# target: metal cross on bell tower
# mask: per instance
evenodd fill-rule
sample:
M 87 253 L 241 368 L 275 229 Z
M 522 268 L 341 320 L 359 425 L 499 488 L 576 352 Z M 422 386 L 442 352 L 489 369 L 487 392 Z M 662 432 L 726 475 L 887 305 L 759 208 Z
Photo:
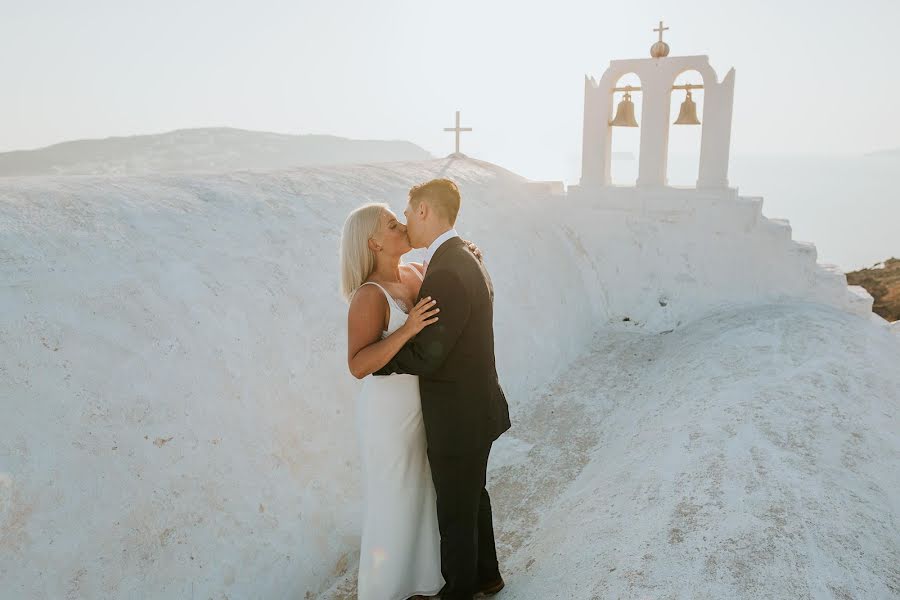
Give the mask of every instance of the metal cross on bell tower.
M 460 112 L 458 109 L 455 114 L 456 125 L 452 128 L 444 128 L 444 132 L 455 132 L 455 153 L 458 154 L 460 153 L 460 132 L 471 132 L 473 128 L 464 128 L 460 127 Z
M 659 42 L 663 41 L 663 31 L 667 31 L 671 28 L 667 27 L 664 27 L 664 22 L 661 20 L 659 23 L 659 27 L 654 29 L 653 31 L 659 33 Z

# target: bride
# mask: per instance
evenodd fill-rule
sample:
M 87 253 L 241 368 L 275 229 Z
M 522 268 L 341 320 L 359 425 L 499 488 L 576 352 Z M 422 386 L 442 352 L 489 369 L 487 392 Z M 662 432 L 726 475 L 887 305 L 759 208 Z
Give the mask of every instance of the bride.
M 421 410 L 418 377 L 404 374 L 377 377 L 370 375 L 385 365 L 416 334 L 439 319 L 435 301 L 428 297 L 416 302 L 425 272 L 420 263 L 400 264 L 400 257 L 412 249 L 405 228 L 385 204 L 367 204 L 353 211 L 345 221 L 341 243 L 341 292 L 349 303 L 348 326 L 348 362 L 351 373 L 364 382 L 358 399 L 357 427 L 362 455 L 364 511 L 358 582 L 358 600 L 397 600 L 438 594 L 444 583 L 440 566 L 440 544 L 434 487 L 426 453 L 426 442 Z

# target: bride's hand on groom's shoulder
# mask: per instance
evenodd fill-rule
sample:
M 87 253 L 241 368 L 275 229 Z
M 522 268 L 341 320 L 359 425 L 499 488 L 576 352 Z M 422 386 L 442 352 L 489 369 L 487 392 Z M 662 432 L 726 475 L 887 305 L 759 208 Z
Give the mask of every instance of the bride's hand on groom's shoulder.
M 483 254 L 478 246 L 474 242 L 466 240 L 463 240 L 472 254 L 480 261 L 484 260 L 483 259 Z
M 436 306 L 436 301 L 429 296 L 419 301 L 408 314 L 407 319 L 403 326 L 410 338 L 414 336 L 429 325 L 434 323 L 438 320 L 437 313 L 441 311 Z

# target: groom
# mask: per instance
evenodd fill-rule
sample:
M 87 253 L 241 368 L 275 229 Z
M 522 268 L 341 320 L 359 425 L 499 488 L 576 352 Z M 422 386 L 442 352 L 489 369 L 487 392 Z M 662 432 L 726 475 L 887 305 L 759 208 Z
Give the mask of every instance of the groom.
M 424 329 L 375 375 L 405 373 L 419 376 L 422 411 L 428 446 L 427 451 L 436 492 L 438 520 L 441 537 L 441 568 L 446 584 L 441 592 L 441 600 L 470 600 L 475 593 L 495 594 L 505 585 L 499 571 L 494 540 L 490 499 L 485 487 L 488 458 L 493 441 L 510 428 L 508 406 L 498 380 L 495 364 L 493 326 L 493 287 L 487 271 L 456 233 L 454 226 L 460 205 L 458 186 L 448 179 L 437 179 L 411 188 L 405 213 L 410 244 L 416 248 L 426 248 L 425 275 L 418 298 L 429 296 L 436 300 L 440 313 L 438 321 Z

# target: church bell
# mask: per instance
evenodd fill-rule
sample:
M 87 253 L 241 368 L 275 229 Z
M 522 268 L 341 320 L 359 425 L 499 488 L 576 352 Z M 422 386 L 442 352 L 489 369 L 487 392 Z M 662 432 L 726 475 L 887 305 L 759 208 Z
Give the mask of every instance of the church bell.
M 634 103 L 632 102 L 630 93 L 626 92 L 624 95 L 623 99 L 618 105 L 615 117 L 609 124 L 613 126 L 632 127 L 638 127 L 638 124 L 635 118 Z
M 686 99 L 681 105 L 679 115 L 674 124 L 683 125 L 696 125 L 701 123 L 697 116 L 696 105 L 692 98 L 690 89 L 688 89 Z

